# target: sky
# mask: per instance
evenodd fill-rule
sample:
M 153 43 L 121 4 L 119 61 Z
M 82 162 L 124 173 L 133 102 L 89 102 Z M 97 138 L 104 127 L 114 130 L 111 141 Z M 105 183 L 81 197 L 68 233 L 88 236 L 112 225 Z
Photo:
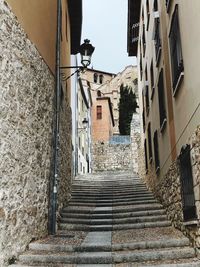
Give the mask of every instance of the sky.
M 90 43 L 96 48 L 92 57 L 92 62 L 90 66 L 95 69 L 107 72 L 116 73 L 123 71 L 126 66 L 136 64 L 136 57 L 128 57 L 127 48 L 127 0 L 83 0 L 83 11 L 82 40 L 82 44 L 84 39 L 88 39 L 92 42 Z

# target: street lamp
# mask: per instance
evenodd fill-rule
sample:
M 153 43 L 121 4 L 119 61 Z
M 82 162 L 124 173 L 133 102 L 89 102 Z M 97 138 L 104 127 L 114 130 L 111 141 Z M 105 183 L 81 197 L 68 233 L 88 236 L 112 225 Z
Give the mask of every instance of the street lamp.
M 91 57 L 95 49 L 95 47 L 94 47 L 90 44 L 90 40 L 86 39 L 85 39 L 83 44 L 80 47 L 79 51 L 81 55 L 81 64 L 86 68 L 90 65 L 91 61 Z
M 91 61 L 91 58 L 93 53 L 95 49 L 95 47 L 90 44 L 90 40 L 86 39 L 85 39 L 83 44 L 81 46 L 80 44 L 79 52 L 81 56 L 81 64 L 84 66 L 64 66 L 60 67 L 60 69 L 77 68 L 86 68 L 90 65 Z

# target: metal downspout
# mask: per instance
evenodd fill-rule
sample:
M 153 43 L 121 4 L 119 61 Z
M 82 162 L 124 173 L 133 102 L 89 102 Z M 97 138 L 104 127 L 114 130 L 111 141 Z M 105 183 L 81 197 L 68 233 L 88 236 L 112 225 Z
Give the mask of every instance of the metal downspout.
M 56 55 L 55 76 L 55 112 L 54 133 L 54 145 L 53 166 L 53 188 L 52 186 L 53 191 L 51 194 L 52 198 L 51 217 L 51 227 L 50 231 L 53 236 L 56 232 L 56 221 L 57 199 L 57 187 L 58 183 L 59 161 L 59 133 L 60 111 L 60 91 L 61 87 L 60 70 L 60 45 L 61 41 L 60 37 L 61 29 L 61 0 L 57 0 L 57 22 L 56 43 Z

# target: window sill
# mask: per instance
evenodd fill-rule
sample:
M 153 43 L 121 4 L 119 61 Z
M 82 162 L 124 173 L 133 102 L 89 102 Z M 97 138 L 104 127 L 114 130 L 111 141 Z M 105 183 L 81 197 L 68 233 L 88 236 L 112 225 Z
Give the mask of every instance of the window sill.
M 159 165 L 156 169 L 156 174 L 159 174 L 160 170 L 160 169 Z
M 160 128 L 161 134 L 163 132 L 166 126 L 167 120 L 166 118 L 165 118 L 162 123 L 161 127 Z
M 195 219 L 193 220 L 192 220 L 184 222 L 183 223 L 184 226 L 199 226 L 199 220 Z
M 173 91 L 173 95 L 175 98 L 177 91 L 178 93 L 178 90 L 182 81 L 184 77 L 184 72 L 181 72 L 178 79 L 175 87 Z

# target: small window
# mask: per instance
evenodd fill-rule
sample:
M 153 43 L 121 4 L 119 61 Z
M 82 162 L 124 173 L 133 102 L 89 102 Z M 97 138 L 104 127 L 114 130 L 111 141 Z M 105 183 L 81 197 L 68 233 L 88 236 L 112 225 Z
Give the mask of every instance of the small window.
M 152 162 L 152 146 L 151 131 L 151 125 L 149 122 L 148 127 L 148 141 L 149 155 L 149 161 Z
M 96 73 L 94 73 L 93 77 L 94 83 L 97 83 L 98 78 L 98 74 Z
M 163 70 L 164 69 L 162 69 L 159 76 L 158 86 L 158 90 L 159 106 L 160 122 L 160 127 L 161 131 L 163 130 L 166 123 L 166 115 L 165 100 L 164 83 Z
M 176 5 L 172 20 L 171 28 L 169 36 L 170 47 L 171 63 L 172 78 L 173 90 L 174 94 L 175 94 L 183 77 L 183 73 L 184 69 L 182 52 L 181 41 L 180 31 L 178 15 L 178 5 Z
M 156 62 L 156 66 L 158 66 L 161 54 L 161 45 L 160 30 L 160 22 L 159 18 L 156 18 L 155 21 L 155 26 L 154 24 L 155 30 L 155 46 Z
M 151 83 L 151 101 L 153 99 L 155 87 L 154 86 L 154 71 L 153 64 L 153 60 L 152 58 L 150 69 Z
M 103 77 L 102 73 L 100 76 L 99 74 L 99 81 L 101 85 L 103 82 L 104 75 Z
M 147 32 L 149 27 L 150 13 L 149 0 L 147 0 L 146 4 L 147 14 Z
M 158 1 L 156 0 L 154 0 L 154 11 L 158 11 Z
M 147 149 L 146 138 L 144 142 L 144 147 L 145 159 L 145 163 L 146 173 L 148 170 L 148 164 L 147 153 Z
M 171 0 L 166 0 L 166 6 L 167 12 L 169 12 L 171 4 Z
M 149 92 L 148 77 L 147 67 L 146 65 L 145 72 L 145 97 L 146 111 L 148 117 L 150 107 L 149 102 Z
M 143 71 L 142 66 L 142 55 L 140 55 L 140 80 L 142 80 Z
M 158 136 L 157 129 L 154 133 L 153 141 L 154 147 L 154 153 L 155 163 L 155 167 L 156 173 L 158 173 L 160 169 L 160 164 L 159 155 Z
M 143 58 L 145 55 L 146 48 L 146 44 L 145 31 L 145 26 L 143 23 L 143 33 L 142 37 L 143 49 Z
M 97 97 L 101 97 L 101 91 L 99 90 L 97 90 Z
M 193 182 L 192 168 L 191 164 L 190 153 L 190 145 L 185 145 L 187 146 L 182 147 L 181 152 L 179 157 L 180 169 L 181 185 L 182 189 L 181 191 L 182 195 L 183 209 L 183 213 L 184 221 L 187 221 L 197 219 L 194 191 Z
M 102 106 L 97 106 L 97 119 L 102 119 Z

